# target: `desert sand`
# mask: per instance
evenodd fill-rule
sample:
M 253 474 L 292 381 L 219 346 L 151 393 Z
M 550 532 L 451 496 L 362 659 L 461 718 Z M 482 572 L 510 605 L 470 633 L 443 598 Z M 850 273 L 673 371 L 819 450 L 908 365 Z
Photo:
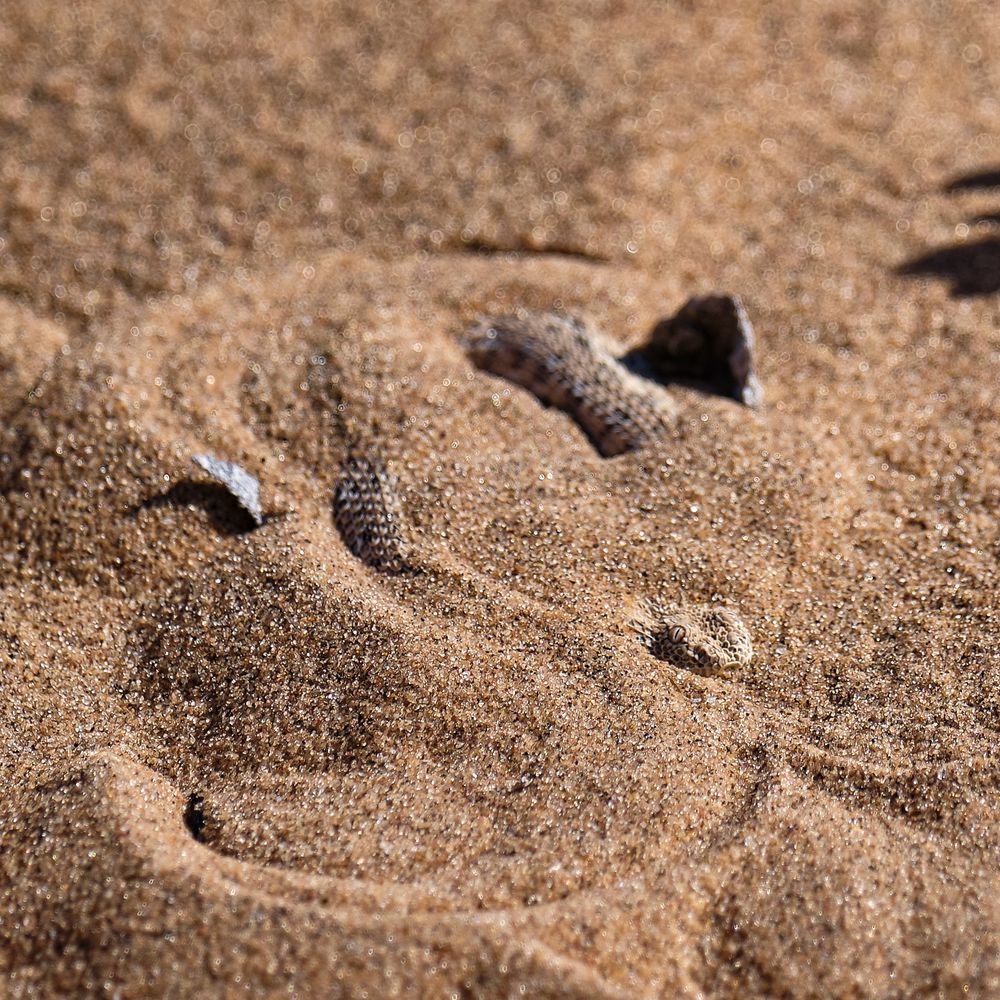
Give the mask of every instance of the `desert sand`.
M 1000 995 L 1000 691 L 998 370 L 1000 337 L 1000 19 L 990 4 L 815 2 L 246 3 L 4 0 L 0 21 L 0 991 L 9 997 L 549 997 L 553 998 L 992 997 Z M 671 387 L 671 427 L 628 453 L 604 458 L 568 414 L 470 361 L 461 339 L 476 317 L 524 308 L 580 315 L 627 351 L 694 294 L 740 294 L 755 328 L 764 405 L 755 410 L 693 387 Z M 721 602 L 737 609 L 754 640 L 751 664 L 708 675 L 657 660 L 629 628 L 629 610 L 645 599 Z M 340 471 L 360 454 L 383 462 L 406 549 L 406 571 L 384 572 L 347 547 L 332 510 Z M 255 528 L 191 459 L 201 453 L 237 463 L 258 478 L 265 524 Z

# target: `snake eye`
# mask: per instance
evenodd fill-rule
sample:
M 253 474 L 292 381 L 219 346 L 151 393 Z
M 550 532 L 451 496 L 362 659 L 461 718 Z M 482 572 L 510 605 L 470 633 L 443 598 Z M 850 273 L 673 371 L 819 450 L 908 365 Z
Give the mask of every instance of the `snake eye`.
M 675 643 L 680 643 L 685 641 L 687 635 L 687 631 L 683 626 L 675 625 L 670 628 L 669 633 L 671 641 Z

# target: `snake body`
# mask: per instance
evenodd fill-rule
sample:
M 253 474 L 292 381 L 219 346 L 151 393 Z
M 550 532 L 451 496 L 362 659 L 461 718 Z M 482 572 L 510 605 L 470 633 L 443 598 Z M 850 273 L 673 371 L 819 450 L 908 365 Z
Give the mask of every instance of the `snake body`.
M 638 448 L 662 432 L 674 410 L 667 394 L 659 387 L 629 372 L 609 350 L 602 335 L 578 317 L 526 311 L 516 314 L 482 319 L 468 332 L 464 344 L 472 360 L 483 370 L 500 375 L 532 392 L 543 403 L 567 412 L 587 435 L 603 457 L 612 457 Z
M 403 531 L 403 518 L 396 480 L 385 468 L 381 460 L 365 455 L 350 455 L 344 463 L 334 494 L 334 517 L 336 525 L 348 549 L 365 564 L 383 573 L 400 573 L 407 569 L 408 546 Z

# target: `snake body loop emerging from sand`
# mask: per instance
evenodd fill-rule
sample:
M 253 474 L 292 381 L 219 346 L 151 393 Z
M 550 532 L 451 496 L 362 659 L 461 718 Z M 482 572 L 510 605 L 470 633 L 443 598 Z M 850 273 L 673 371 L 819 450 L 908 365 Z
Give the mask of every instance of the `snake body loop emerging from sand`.
M 609 458 L 638 448 L 663 431 L 674 408 L 662 389 L 629 372 L 612 354 L 601 335 L 580 319 L 556 314 L 527 312 L 522 314 L 484 319 L 470 330 L 464 342 L 472 360 L 481 368 L 504 377 L 532 392 L 541 402 L 567 412 L 585 432 L 601 455 Z
M 612 340 L 577 316 L 524 310 L 513 314 L 482 318 L 465 334 L 464 345 L 475 365 L 531 391 L 541 402 L 569 413 L 603 457 L 612 457 L 640 448 L 662 434 L 677 410 L 665 387 L 666 382 L 685 383 L 754 407 L 761 403 L 762 391 L 754 371 L 754 333 L 742 303 L 736 296 L 717 295 L 692 298 L 673 316 L 656 324 L 646 345 L 618 357 Z
M 403 530 L 404 520 L 396 481 L 376 455 L 352 454 L 345 460 L 334 494 L 334 513 L 336 525 L 349 550 L 365 564 L 380 572 L 394 574 L 405 572 L 408 567 L 409 548 Z

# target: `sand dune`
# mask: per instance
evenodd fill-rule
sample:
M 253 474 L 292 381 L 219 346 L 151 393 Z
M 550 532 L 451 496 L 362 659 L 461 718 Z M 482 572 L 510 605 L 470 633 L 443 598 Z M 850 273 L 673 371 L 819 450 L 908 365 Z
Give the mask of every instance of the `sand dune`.
M 220 9 L 191 0 L 158 12 L 106 0 L 81 8 L 13 1 L 0 12 L 0 136 L 0 730 L 0 971 L 9 996 L 881 997 L 994 995 L 1000 992 L 998 658 L 997 300 L 979 279 L 1000 190 L 987 185 L 997 166 L 996 19 L 974 5 L 763 4 L 751 13 L 682 4 L 314 5 Z M 764 404 L 755 410 L 700 387 L 648 385 L 666 414 L 622 453 L 600 447 L 572 407 L 548 406 L 516 380 L 478 366 L 463 340 L 476 318 L 532 309 L 581 317 L 620 358 L 695 294 L 739 293 L 754 325 Z M 707 674 L 654 657 L 633 628 L 635 609 L 648 600 L 731 606 L 753 638 L 750 663 Z M 259 481 L 263 523 L 258 528 L 195 455 L 236 463 Z

